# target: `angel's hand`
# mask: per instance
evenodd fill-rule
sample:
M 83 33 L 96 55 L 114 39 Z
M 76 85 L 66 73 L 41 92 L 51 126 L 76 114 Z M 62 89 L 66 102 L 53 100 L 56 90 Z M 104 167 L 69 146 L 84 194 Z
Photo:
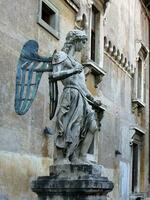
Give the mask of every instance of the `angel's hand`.
M 79 66 L 74 69 L 76 73 L 81 73 L 83 69 L 83 67 L 81 66 Z
M 89 94 L 87 94 L 86 97 L 88 99 L 93 102 L 94 102 L 94 97 L 93 97 Z
M 102 104 L 100 100 L 94 100 L 94 104 L 97 106 L 101 106 Z

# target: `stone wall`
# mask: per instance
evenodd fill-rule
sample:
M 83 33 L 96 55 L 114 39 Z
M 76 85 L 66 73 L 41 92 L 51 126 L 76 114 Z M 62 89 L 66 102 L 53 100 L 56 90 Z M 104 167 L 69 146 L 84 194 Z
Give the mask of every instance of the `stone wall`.
M 117 199 L 121 198 L 123 200 L 127 199 L 129 194 L 129 179 L 130 161 L 131 157 L 130 152 L 130 139 L 131 141 L 130 129 L 131 125 L 135 124 L 134 117 L 131 110 L 131 76 L 127 73 L 126 73 L 121 69 L 106 56 L 104 58 L 104 68 L 107 73 L 104 78 L 100 86 L 102 103 L 103 101 L 107 106 L 102 123 L 99 142 L 99 162 L 105 167 L 105 172 L 115 184 L 114 189 L 110 195 L 112 199 Z M 118 151 L 122 154 L 120 155 L 115 153 Z
M 124 200 L 129 199 L 129 195 L 131 194 L 131 163 L 132 157 L 130 143 L 132 136 L 131 126 L 132 127 L 140 125 L 144 128 L 145 132 L 144 146 L 142 152 L 142 157 L 141 164 L 142 166 L 140 180 L 140 191 L 146 195 L 148 188 L 148 168 L 149 130 L 148 126 L 149 120 L 149 58 L 147 58 L 145 66 L 145 76 L 146 90 L 145 88 L 146 98 L 143 117 L 139 119 L 137 114 L 132 112 L 132 108 L 133 76 L 128 73 L 119 63 L 115 62 L 113 54 L 104 52 L 104 70 L 107 72 L 102 82 L 99 86 L 100 94 L 99 92 L 100 97 L 107 106 L 102 124 L 102 129 L 100 134 L 99 155 L 99 162 L 105 166 L 105 172 L 115 184 L 114 190 L 110 194 L 110 199 L 119 199 Z M 104 34 L 115 47 L 117 49 L 128 59 L 133 66 L 133 68 L 136 68 L 136 60 L 139 49 L 138 45 L 141 41 L 145 46 L 149 48 L 149 25 L 148 18 L 140 2 L 141 1 L 120 1 L 114 0 L 110 5 L 110 7 L 106 17 L 104 28 Z M 114 155 L 117 149 L 122 155 Z
M 31 108 L 26 115 L 22 116 L 15 115 L 14 106 L 16 65 L 22 45 L 29 39 L 34 39 L 38 41 L 40 48 L 40 54 L 45 56 L 51 54 L 56 49 L 60 50 L 64 42 L 67 31 L 73 30 L 75 17 L 75 12 L 64 0 L 53 0 L 52 3 L 58 8 L 60 16 L 60 40 L 58 40 L 36 23 L 38 10 L 38 0 L 21 0 L 9 1 L 1 0 L 0 5 L 0 69 L 0 132 L 0 200 L 22 200 L 37 199 L 35 194 L 30 191 L 30 183 L 35 177 L 48 174 L 48 166 L 52 164 L 53 152 L 53 135 L 49 136 L 44 136 L 43 131 L 46 126 L 54 129 L 54 124 L 55 118 L 50 122 L 48 114 L 48 78 L 47 73 L 43 75 L 36 98 Z M 131 157 L 131 150 L 130 143 L 132 136 L 131 127 L 137 124 L 137 117 L 132 111 L 132 105 L 131 100 L 132 92 L 132 76 L 119 65 L 104 51 L 104 64 L 103 69 L 107 72 L 104 77 L 98 88 L 94 88 L 94 76 L 90 74 L 87 84 L 93 95 L 97 96 L 106 106 L 106 109 L 102 123 L 101 131 L 97 141 L 98 163 L 104 166 L 103 175 L 107 176 L 114 182 L 115 186 L 113 192 L 109 194 L 109 199 L 116 200 L 125 200 L 129 199 L 131 180 L 130 181 Z M 138 41 L 142 41 L 145 46 L 149 45 L 148 21 L 147 17 L 139 1 L 112 0 L 104 25 L 104 34 L 131 63 L 135 67 L 138 48 Z M 143 155 L 143 169 L 141 179 L 142 191 L 146 193 L 148 189 L 148 184 L 147 180 L 148 174 L 148 135 L 149 109 L 148 105 L 149 97 L 149 64 L 147 58 L 146 69 L 146 104 L 143 122 L 143 128 L 146 130 L 145 135 L 145 141 Z M 121 155 L 115 153 L 119 151 Z M 61 84 L 58 88 L 62 89 Z

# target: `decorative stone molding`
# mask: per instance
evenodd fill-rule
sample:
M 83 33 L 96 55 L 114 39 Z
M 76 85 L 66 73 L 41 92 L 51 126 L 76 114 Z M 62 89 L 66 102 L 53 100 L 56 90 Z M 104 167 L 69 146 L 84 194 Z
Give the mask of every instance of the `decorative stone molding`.
M 89 70 L 86 70 L 85 76 L 86 75 L 87 75 L 91 72 L 95 77 L 95 86 L 96 88 L 101 81 L 102 81 L 102 77 L 106 74 L 106 72 L 94 62 L 91 60 L 90 60 L 85 63 L 83 63 L 83 66 Z
M 76 23 L 81 22 L 83 22 L 85 27 L 84 28 L 88 26 L 88 21 L 89 11 L 93 4 L 94 4 L 94 0 L 65 0 L 76 12 L 77 13 L 76 16 Z M 101 1 L 101 2 L 103 6 L 104 21 L 106 21 L 106 16 L 109 10 L 110 5 L 112 2 L 112 0 L 105 0 Z M 78 26 L 77 23 L 76 26 Z
M 66 1 L 77 13 L 79 10 L 79 1 L 75 0 L 66 0 Z
M 145 102 L 144 104 L 140 99 L 132 99 L 132 110 L 133 114 L 137 109 L 138 113 L 140 113 L 144 110 L 145 106 Z
M 140 59 L 138 58 L 140 57 L 144 60 L 146 60 L 150 51 L 149 50 L 142 42 L 142 41 L 137 39 L 136 42 L 136 56 L 137 54 L 136 60 Z
M 133 131 L 130 139 L 130 146 L 131 146 L 135 143 L 141 146 L 139 147 L 142 148 L 144 144 L 143 142 L 144 140 L 145 134 L 145 130 L 140 126 L 136 125 L 132 127 L 131 126 L 130 131 Z
M 108 12 L 110 5 L 112 2 L 112 0 L 105 0 L 104 3 L 104 14 L 105 16 Z
M 134 68 L 133 66 L 127 58 L 127 57 L 124 56 L 123 53 L 121 53 L 119 49 L 117 49 L 115 45 L 113 45 L 111 41 L 105 36 L 104 39 L 104 48 L 106 53 L 109 54 L 110 57 L 117 62 L 118 65 L 127 72 L 131 75 L 135 74 L 134 73 Z
M 104 3 L 105 1 L 104 6 L 104 26 L 106 23 L 107 19 L 107 15 L 109 12 L 110 6 L 112 2 L 112 0 L 105 0 Z
M 82 25 L 84 28 L 88 26 L 88 20 L 89 10 L 92 6 L 93 2 L 93 0 L 65 0 L 76 12 L 77 13 L 76 16 L 76 23 L 81 22 L 85 23 L 83 24 Z M 78 26 L 77 23 L 76 26 Z

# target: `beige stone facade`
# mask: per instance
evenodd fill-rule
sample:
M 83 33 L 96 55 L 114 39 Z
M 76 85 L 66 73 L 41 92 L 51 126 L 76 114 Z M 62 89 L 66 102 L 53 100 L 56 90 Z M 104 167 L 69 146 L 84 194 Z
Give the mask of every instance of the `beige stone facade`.
M 94 154 L 89 154 L 89 158 L 104 166 L 103 172 L 115 185 L 114 189 L 109 195 L 108 199 L 114 200 L 124 200 L 149 197 L 149 144 L 149 76 L 150 22 L 150 15 L 148 9 L 148 1 L 136 0 L 131 1 L 117 0 L 108 1 L 98 0 L 86 0 L 82 1 L 68 0 L 19 0 L 9 1 L 0 0 L 0 7 L 0 96 L 0 200 L 32 200 L 37 199 L 36 195 L 31 191 L 30 186 L 31 181 L 36 177 L 42 175 L 48 175 L 48 168 L 53 162 L 53 153 L 54 149 L 53 144 L 54 135 L 47 136 L 43 134 L 44 127 L 49 127 L 54 130 L 55 117 L 51 122 L 49 118 L 48 74 L 44 74 L 42 78 L 36 98 L 30 110 L 23 116 L 19 116 L 15 113 L 14 106 L 16 66 L 22 45 L 29 39 L 34 39 L 38 41 L 40 48 L 40 54 L 46 56 L 52 54 L 55 49 L 60 50 L 63 45 L 67 32 L 73 29 L 76 24 L 80 24 L 80 19 L 84 18 L 86 23 L 85 27 L 89 38 L 87 48 L 77 59 L 81 59 L 84 64 L 88 87 L 92 94 L 104 104 L 105 110 L 104 116 L 101 123 L 101 132 L 95 137 L 94 146 Z M 53 28 L 53 20 L 51 23 L 51 28 L 47 30 L 47 25 L 39 22 L 40 6 L 43 1 L 45 5 L 50 5 L 51 15 L 58 25 L 56 32 L 52 30 Z M 62 85 L 59 83 L 59 90 L 62 91 Z

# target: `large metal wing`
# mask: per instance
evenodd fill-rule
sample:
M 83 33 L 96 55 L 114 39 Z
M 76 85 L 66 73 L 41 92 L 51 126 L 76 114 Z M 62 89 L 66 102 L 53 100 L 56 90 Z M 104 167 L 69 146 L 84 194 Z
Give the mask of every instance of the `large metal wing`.
M 35 68 L 41 66 L 43 63 L 38 64 L 34 62 L 26 62 L 22 65 L 18 64 L 17 74 L 16 79 L 16 85 L 15 104 L 15 110 L 17 114 L 22 115 L 26 113 L 29 109 L 36 95 L 39 84 L 41 79 L 42 73 L 43 72 L 38 72 L 34 71 Z
M 44 66 L 49 62 L 48 58 L 41 57 L 37 54 L 38 50 L 38 44 L 37 42 L 33 40 L 29 40 L 29 41 L 25 43 L 22 49 L 18 63 L 17 70 L 16 79 L 16 83 L 15 102 L 15 110 L 17 114 L 22 115 L 26 113 L 29 109 L 31 107 L 32 103 L 35 98 L 38 88 L 41 78 L 42 74 L 44 71 L 40 70 L 45 68 Z

